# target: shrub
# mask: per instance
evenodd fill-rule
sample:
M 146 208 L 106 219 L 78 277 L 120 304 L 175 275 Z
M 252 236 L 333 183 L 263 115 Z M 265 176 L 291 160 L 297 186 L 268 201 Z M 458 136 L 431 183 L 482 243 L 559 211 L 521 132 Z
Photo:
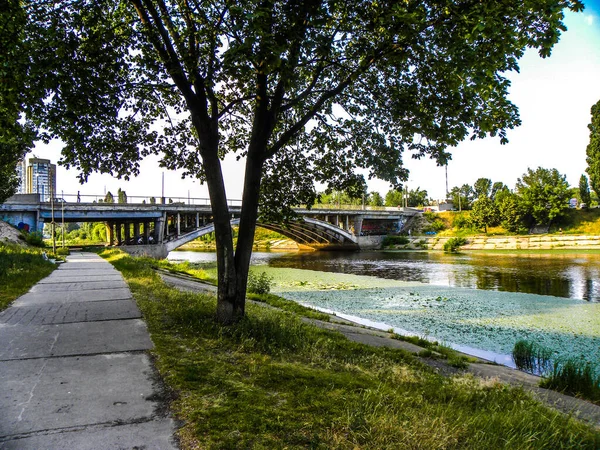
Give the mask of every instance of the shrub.
M 264 271 L 260 275 L 256 275 L 251 271 L 248 276 L 247 292 L 255 294 L 266 294 L 270 293 L 272 281 L 272 277 L 269 277 Z
M 469 217 L 465 214 L 459 214 L 454 217 L 452 224 L 453 226 L 454 227 L 458 229 L 467 229 L 472 227 L 472 223 Z
M 44 247 L 43 236 L 41 232 L 32 232 L 28 233 L 24 232 L 22 235 L 24 240 L 30 245 L 37 247 Z
M 386 247 L 396 245 L 405 245 L 409 243 L 410 241 L 408 237 L 404 236 L 392 235 L 394 236 L 387 236 L 383 239 L 382 243 L 382 247 Z
M 57 248 L 56 253 L 58 255 L 66 256 L 71 254 L 69 248 L 65 247 L 63 248 Z
M 552 352 L 548 349 L 532 341 L 520 340 L 515 343 L 512 354 L 513 361 L 514 361 L 517 368 L 533 374 L 543 375 L 548 372 L 551 366 L 551 358 Z
M 454 237 L 449 239 L 449 240 L 445 242 L 443 248 L 445 252 L 449 252 L 452 253 L 457 252 L 460 248 L 462 246 L 466 244 L 467 242 L 465 238 L 461 237 Z

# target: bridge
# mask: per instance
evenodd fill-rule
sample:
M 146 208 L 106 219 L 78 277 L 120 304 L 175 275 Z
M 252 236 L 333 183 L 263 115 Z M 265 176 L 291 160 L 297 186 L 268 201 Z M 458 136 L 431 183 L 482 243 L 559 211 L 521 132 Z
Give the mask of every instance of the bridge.
M 105 203 L 99 198 L 92 200 L 86 196 L 61 197 L 53 202 L 41 202 L 37 194 L 14 195 L 0 206 L 0 219 L 29 230 L 43 231 L 44 224 L 54 222 L 58 224 L 72 222 L 102 222 L 107 226 L 107 245 L 118 246 L 131 254 L 164 257 L 171 251 L 199 237 L 214 232 L 211 207 L 208 199 L 177 199 L 168 203 L 162 198 L 158 204 L 153 198 L 129 197 L 127 203 Z M 420 212 L 410 208 L 375 208 L 362 206 L 320 207 L 294 209 L 300 220 L 284 224 L 258 222 L 257 226 L 277 232 L 295 241 L 300 248 L 352 250 L 378 248 L 386 235 L 397 234 L 409 228 L 411 222 Z M 241 210 L 241 201 L 229 201 L 232 227 L 238 224 Z

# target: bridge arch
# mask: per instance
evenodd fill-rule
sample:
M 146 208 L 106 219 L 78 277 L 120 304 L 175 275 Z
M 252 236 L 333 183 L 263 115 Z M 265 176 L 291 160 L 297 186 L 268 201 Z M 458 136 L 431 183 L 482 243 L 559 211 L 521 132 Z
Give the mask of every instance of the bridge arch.
M 301 245 L 317 249 L 334 249 L 338 248 L 351 249 L 358 249 L 358 244 L 356 238 L 349 232 L 327 222 L 305 217 L 298 221 L 290 222 L 284 225 L 281 224 L 258 222 L 257 226 L 273 231 L 277 232 L 293 240 Z M 207 234 L 214 232 L 214 224 L 210 223 L 193 231 L 180 236 L 165 243 L 167 251 L 170 252 L 191 241 Z M 230 225 L 234 226 L 239 224 L 240 219 L 232 219 Z

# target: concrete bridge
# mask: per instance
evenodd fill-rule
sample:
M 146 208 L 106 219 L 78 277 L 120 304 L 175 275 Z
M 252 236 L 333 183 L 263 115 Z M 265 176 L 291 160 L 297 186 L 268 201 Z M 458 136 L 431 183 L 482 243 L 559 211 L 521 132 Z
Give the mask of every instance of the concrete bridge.
M 80 222 L 103 222 L 107 226 L 107 244 L 119 246 L 131 254 L 164 257 L 171 251 L 199 237 L 214 232 L 211 207 L 207 199 L 191 199 L 170 203 L 150 203 L 146 202 L 126 203 L 69 202 L 60 199 L 54 202 L 41 202 L 36 194 L 14 195 L 0 206 L 0 218 L 14 225 L 42 232 L 45 223 Z M 275 231 L 297 242 L 300 247 L 319 249 L 345 249 L 349 250 L 378 248 L 385 236 L 402 232 L 411 227 L 410 222 L 421 212 L 408 208 L 372 208 L 358 207 L 295 208 L 301 220 L 284 224 L 258 222 L 258 226 Z M 240 201 L 232 201 L 229 206 L 232 217 L 232 226 L 237 225 L 241 210 Z

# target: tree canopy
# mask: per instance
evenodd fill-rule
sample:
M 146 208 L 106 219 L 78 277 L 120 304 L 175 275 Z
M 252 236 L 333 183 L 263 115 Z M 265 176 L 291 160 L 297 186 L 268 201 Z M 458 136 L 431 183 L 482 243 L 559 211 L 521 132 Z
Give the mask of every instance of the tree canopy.
M 0 14 L 0 41 L 2 45 L 2 51 L 0 51 L 0 204 L 16 192 L 19 181 L 16 172 L 16 166 L 19 160 L 24 157 L 28 149 L 32 147 L 34 135 L 32 126 L 29 122 L 19 120 L 23 109 L 23 99 L 22 95 L 25 85 L 25 60 L 26 56 L 22 43 L 22 33 L 26 21 L 25 12 L 21 9 L 19 0 L 7 0 L 3 5 L 3 10 Z
M 557 169 L 547 169 L 538 167 L 535 171 L 529 168 L 525 174 L 517 180 L 516 187 L 517 193 L 520 197 L 521 204 L 525 211 L 530 214 L 538 224 L 548 224 L 554 219 L 562 216 L 568 208 L 568 203 L 570 191 L 565 175 L 560 174 Z
M 588 168 L 586 170 L 589 175 L 590 185 L 598 197 L 600 197 L 600 101 L 591 107 L 591 113 L 592 117 L 591 122 L 588 126 L 590 133 L 590 140 L 586 150 Z
M 507 130 L 521 124 L 516 107 L 507 98 L 509 82 L 505 74 L 516 69 L 526 48 L 537 48 L 541 56 L 549 56 L 563 29 L 563 9 L 582 10 L 580 0 L 535 0 L 520 2 L 426 0 L 399 2 L 319 0 L 178 1 L 152 0 L 59 0 L 52 2 L 22 1 L 27 59 L 9 63 L 26 69 L 24 101 L 20 112 L 35 124 L 43 140 L 57 138 L 63 141 L 63 165 L 80 168 L 82 181 L 94 170 L 126 178 L 138 173 L 141 158 L 156 153 L 166 168 L 183 168 L 185 173 L 207 182 L 215 224 L 219 284 L 217 317 L 225 323 L 243 316 L 248 269 L 258 209 L 282 220 L 291 217 L 291 205 L 313 203 L 316 198 L 314 181 L 325 183 L 331 189 L 346 191 L 365 182 L 359 170 L 399 187 L 408 174 L 402 163 L 403 151 L 416 158 L 428 156 L 445 165 L 449 157 L 448 148 L 469 137 L 499 136 L 501 142 L 507 142 Z M 234 250 L 220 160 L 231 151 L 245 158 L 244 193 L 237 246 Z

